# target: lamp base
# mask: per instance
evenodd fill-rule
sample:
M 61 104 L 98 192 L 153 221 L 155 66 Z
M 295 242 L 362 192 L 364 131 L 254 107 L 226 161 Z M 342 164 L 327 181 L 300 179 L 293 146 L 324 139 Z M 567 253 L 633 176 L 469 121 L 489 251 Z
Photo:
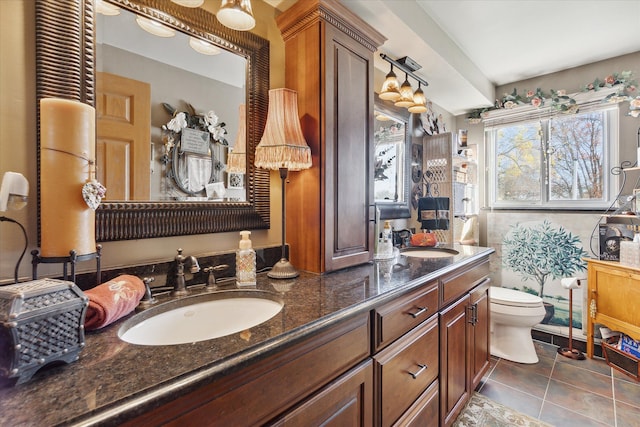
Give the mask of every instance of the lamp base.
M 567 347 L 563 348 L 558 348 L 557 352 L 561 355 L 575 360 L 585 360 L 585 356 L 584 355 L 581 351 L 575 349 L 565 348 Z
M 295 268 L 286 258 L 281 258 L 272 268 L 267 274 L 268 278 L 279 279 L 289 279 L 294 278 L 299 276 L 299 272 Z

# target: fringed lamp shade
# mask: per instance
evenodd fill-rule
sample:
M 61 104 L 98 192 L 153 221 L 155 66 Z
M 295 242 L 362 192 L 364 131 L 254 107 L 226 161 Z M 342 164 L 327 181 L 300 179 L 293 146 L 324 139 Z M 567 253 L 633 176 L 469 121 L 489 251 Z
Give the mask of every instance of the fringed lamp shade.
M 297 171 L 310 168 L 312 164 L 311 157 L 311 151 L 304 138 L 300 125 L 297 104 L 297 93 L 291 89 L 282 88 L 269 90 L 269 105 L 266 126 L 261 140 L 256 149 L 255 166 L 259 168 L 274 170 L 285 168 L 291 171 Z
M 237 136 L 233 147 L 227 158 L 227 172 L 234 173 L 246 173 L 246 108 L 245 104 L 241 104 L 239 108 L 239 123 Z
M 267 274 L 268 278 L 281 279 L 289 279 L 299 276 L 298 272 L 286 257 L 286 209 L 285 184 L 289 170 L 296 171 L 310 168 L 312 164 L 311 151 L 304 138 L 300 125 L 297 104 L 297 93 L 291 89 L 282 88 L 269 90 L 269 105 L 265 129 L 260 142 L 256 148 L 255 167 L 272 170 L 279 170 L 282 183 L 282 257 Z

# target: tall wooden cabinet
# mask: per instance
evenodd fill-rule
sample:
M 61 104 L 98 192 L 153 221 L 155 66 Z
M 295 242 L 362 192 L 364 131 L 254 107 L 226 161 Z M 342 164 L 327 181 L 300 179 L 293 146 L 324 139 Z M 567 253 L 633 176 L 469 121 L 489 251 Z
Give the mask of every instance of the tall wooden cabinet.
M 370 261 L 374 250 L 373 197 L 373 149 L 372 145 L 374 96 L 373 81 L 373 52 L 385 41 L 384 37 L 336 0 L 305 0 L 296 3 L 276 19 L 285 42 L 285 78 L 287 87 L 298 92 L 298 104 L 303 132 L 312 152 L 313 165 L 310 170 L 290 173 L 286 199 L 287 240 L 290 246 L 290 259 L 297 268 L 318 273 L 328 272 Z

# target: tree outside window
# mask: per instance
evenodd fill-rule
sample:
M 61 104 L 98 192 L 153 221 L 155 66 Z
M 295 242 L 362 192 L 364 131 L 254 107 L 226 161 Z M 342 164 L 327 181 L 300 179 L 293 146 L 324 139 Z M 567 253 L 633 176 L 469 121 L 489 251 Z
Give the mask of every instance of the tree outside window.
M 608 164 L 607 150 L 610 150 L 614 142 L 609 140 L 607 129 L 610 119 L 606 111 L 597 111 L 571 115 L 559 116 L 534 122 L 523 122 L 497 128 L 491 131 L 489 140 L 493 142 L 494 180 L 490 184 L 493 189 L 492 207 L 572 207 L 599 208 L 607 206 Z

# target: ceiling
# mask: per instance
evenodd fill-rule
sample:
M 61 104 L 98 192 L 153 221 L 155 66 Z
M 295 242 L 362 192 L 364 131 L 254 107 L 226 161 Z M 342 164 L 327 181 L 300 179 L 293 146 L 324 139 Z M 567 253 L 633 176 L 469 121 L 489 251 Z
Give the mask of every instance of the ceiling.
M 393 58 L 409 56 L 423 66 L 417 73 L 430 83 L 424 92 L 432 101 L 453 114 L 461 114 L 471 109 L 492 104 L 495 98 L 495 86 L 530 78 L 634 52 L 640 51 L 640 0 L 356 0 L 342 0 L 342 3 L 388 38 L 379 51 Z M 289 0 L 266 0 L 283 11 L 294 2 Z M 389 64 L 376 55 L 376 67 L 388 72 Z M 640 75 L 639 65 L 634 71 Z

